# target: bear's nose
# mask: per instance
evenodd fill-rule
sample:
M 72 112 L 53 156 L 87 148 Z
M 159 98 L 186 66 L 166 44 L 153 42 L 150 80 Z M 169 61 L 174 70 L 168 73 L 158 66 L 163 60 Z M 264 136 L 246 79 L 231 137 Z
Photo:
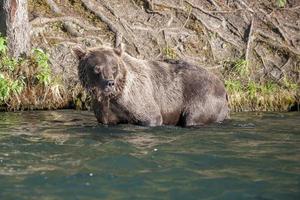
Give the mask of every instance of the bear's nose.
M 107 86 L 111 87 L 115 85 L 115 84 L 114 80 L 108 80 L 107 82 Z

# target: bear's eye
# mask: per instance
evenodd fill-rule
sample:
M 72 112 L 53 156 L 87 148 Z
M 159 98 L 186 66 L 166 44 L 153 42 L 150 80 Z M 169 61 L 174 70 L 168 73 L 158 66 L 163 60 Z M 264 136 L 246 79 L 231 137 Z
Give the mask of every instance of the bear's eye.
M 94 67 L 94 71 L 96 74 L 100 74 L 102 69 L 102 67 L 98 65 Z

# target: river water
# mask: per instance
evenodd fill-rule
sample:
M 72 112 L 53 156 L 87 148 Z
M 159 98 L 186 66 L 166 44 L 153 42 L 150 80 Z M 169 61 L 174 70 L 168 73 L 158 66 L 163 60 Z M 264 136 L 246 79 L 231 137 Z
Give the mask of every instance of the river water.
M 300 113 L 240 113 L 232 114 L 232 119 L 222 124 L 215 124 L 200 128 L 190 128 L 168 127 L 149 128 L 130 125 L 122 125 L 111 127 L 98 125 L 92 113 L 87 111 L 61 110 L 63 111 L 43 111 L 4 113 L 0 113 L 0 200 L 30 199 L 37 200 L 71 199 L 176 199 L 180 200 L 197 199 L 255 199 L 259 200 L 286 199 L 300 199 Z

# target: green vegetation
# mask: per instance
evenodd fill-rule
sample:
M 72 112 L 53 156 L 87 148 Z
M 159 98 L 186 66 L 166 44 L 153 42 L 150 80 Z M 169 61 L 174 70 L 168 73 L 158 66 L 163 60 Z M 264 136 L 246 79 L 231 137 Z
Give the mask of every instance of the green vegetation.
M 164 48 L 163 49 L 163 53 L 166 58 L 171 59 L 176 59 L 177 57 L 177 55 L 174 49 L 173 49 L 168 46 Z
M 287 0 L 276 0 L 277 6 L 281 8 L 284 7 L 285 7 L 286 3 L 287 5 Z
M 10 110 L 21 109 L 50 108 L 54 108 L 59 106 L 63 100 L 61 92 L 63 91 L 62 82 L 59 77 L 53 78 L 49 63 L 49 55 L 40 49 L 33 49 L 30 56 L 18 59 L 11 58 L 8 54 L 7 49 L 6 37 L 0 36 L 0 103 L 1 109 L 6 109 Z
M 49 85 L 51 80 L 51 69 L 50 69 L 48 61 L 49 61 L 49 55 L 44 52 L 43 50 L 39 49 L 33 49 L 32 60 L 36 63 L 37 67 L 36 79 L 37 78 L 40 84 Z
M 5 38 L 0 35 L 0 52 L 1 54 L 6 52 L 7 48 L 6 43 L 6 38 Z
M 246 60 L 242 59 L 238 59 L 237 61 L 233 63 L 233 69 L 241 76 L 245 76 L 249 75 L 249 70 L 248 65 Z
M 23 79 L 21 78 L 14 80 L 10 80 L 12 79 L 5 77 L 1 72 L 0 74 L 0 103 L 2 103 L 6 101 L 10 96 L 15 95 L 21 95 L 19 94 L 23 91 L 24 87 L 25 84 Z
M 234 111 L 285 111 L 289 109 L 295 102 L 299 101 L 299 85 L 290 80 L 285 77 L 277 82 L 270 80 L 265 79 L 263 80 L 256 80 L 254 74 L 252 74 L 248 64 L 244 59 L 239 59 L 232 62 L 225 63 L 225 69 L 224 73 L 225 77 L 225 86 L 228 92 L 229 96 L 229 100 L 231 108 Z
M 0 104 L 2 104 L 8 100 L 11 96 L 15 96 L 20 95 L 24 88 L 25 83 L 24 82 L 24 77 L 22 76 L 13 76 L 13 72 L 16 70 L 19 61 L 8 57 L 7 55 L 7 51 L 6 38 L 0 36 Z

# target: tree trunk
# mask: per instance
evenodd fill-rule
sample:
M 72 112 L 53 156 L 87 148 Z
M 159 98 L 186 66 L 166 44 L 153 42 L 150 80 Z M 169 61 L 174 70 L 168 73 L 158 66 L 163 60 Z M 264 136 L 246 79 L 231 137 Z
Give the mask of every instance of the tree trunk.
M 27 55 L 29 53 L 30 49 L 30 26 L 28 16 L 27 4 L 27 0 L 4 0 L 4 7 L 6 18 L 6 34 L 8 41 L 8 45 L 9 55 L 16 58 L 23 54 Z
M 2 35 L 6 35 L 6 30 L 5 17 L 4 8 L 3 4 L 4 5 L 2 0 L 0 2 L 0 34 Z

